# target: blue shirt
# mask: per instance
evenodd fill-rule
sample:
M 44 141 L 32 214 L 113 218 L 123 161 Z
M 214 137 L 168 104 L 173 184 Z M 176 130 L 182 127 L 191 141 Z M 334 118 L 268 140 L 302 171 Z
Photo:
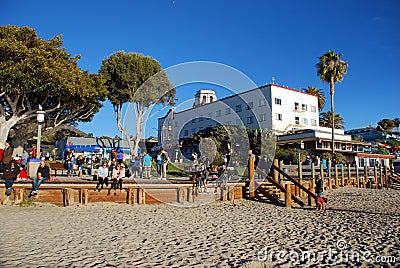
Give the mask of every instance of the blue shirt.
M 151 165 L 152 157 L 149 155 L 147 155 L 143 157 L 144 165 L 146 167 L 152 166 Z

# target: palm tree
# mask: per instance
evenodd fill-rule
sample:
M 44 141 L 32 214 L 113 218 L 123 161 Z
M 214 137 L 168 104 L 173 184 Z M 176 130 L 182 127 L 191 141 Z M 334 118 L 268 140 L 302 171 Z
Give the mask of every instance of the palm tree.
M 319 125 L 323 127 L 331 127 L 333 126 L 337 129 L 344 129 L 344 122 L 345 124 L 343 117 L 339 114 L 335 113 L 333 125 L 332 122 L 332 114 L 329 110 L 328 112 L 324 112 L 320 114 L 319 121 Z
M 317 96 L 318 100 L 318 107 L 319 111 L 322 111 L 326 103 L 326 98 L 324 94 L 321 90 L 311 86 L 307 86 L 309 87 L 304 91 L 309 94 Z
M 329 83 L 330 87 L 331 105 L 331 113 L 334 114 L 334 91 L 335 93 L 334 87 L 336 82 L 341 82 L 343 79 L 343 75 L 347 73 L 348 63 L 340 58 L 344 55 L 342 54 L 337 54 L 333 51 L 328 51 L 323 55 L 319 57 L 319 61 L 316 65 L 317 69 L 317 73 L 320 77 L 321 81 Z M 334 126 L 335 122 L 332 121 L 332 155 L 334 154 L 334 131 L 335 127 Z

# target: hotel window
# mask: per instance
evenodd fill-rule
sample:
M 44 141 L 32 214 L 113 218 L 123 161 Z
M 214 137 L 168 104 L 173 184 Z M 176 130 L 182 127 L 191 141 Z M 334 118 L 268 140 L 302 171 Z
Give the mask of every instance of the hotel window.
M 203 127 L 199 127 L 199 131 L 203 130 L 205 128 Z
M 187 137 L 189 132 L 187 131 L 189 130 L 184 130 L 184 136 L 186 136 Z
M 196 128 L 193 128 L 191 132 L 193 135 L 196 134 Z
M 249 110 L 253 108 L 253 102 L 249 102 L 247 105 L 247 110 Z
M 302 104 L 302 109 L 303 111 L 307 111 L 307 104 Z
M 280 105 L 281 105 L 281 99 L 277 98 L 275 98 L 275 104 Z
M 254 123 L 254 117 L 252 116 L 248 117 L 247 118 L 247 124 L 250 124 Z
M 203 116 L 200 116 L 199 118 L 199 122 L 204 120 Z
M 311 119 L 311 126 L 316 126 L 317 124 L 315 119 Z
M 242 110 L 242 105 L 236 105 L 236 109 L 235 107 L 236 112 L 241 112 Z
M 220 117 L 221 115 L 221 110 L 217 110 L 216 113 L 216 117 Z
M 308 124 L 308 119 L 307 118 L 303 118 L 303 125 L 307 126 Z
M 266 121 L 267 119 L 267 115 L 265 112 L 264 114 L 260 114 L 259 117 L 260 122 Z
M 266 106 L 266 100 L 265 99 L 261 99 L 260 98 L 259 103 L 260 108 L 262 106 Z
M 192 121 L 192 123 L 196 123 L 196 118 L 193 118 Z
M 225 113 L 225 115 L 229 115 L 231 112 L 231 108 L 226 108 Z
M 276 113 L 276 120 L 281 121 L 282 121 L 282 114 Z
M 295 124 L 298 125 L 300 124 L 300 121 L 299 117 L 295 117 Z
M 295 108 L 293 109 L 298 110 L 299 110 L 299 103 L 295 102 L 294 105 L 295 103 Z
M 311 106 L 311 112 L 316 112 L 316 106 Z

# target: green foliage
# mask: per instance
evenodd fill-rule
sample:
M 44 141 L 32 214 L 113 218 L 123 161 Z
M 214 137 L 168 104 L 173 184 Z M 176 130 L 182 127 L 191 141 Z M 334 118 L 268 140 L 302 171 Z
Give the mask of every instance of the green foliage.
M 106 79 L 106 83 L 109 94 L 108 98 L 114 106 L 119 106 L 129 102 L 138 103 L 144 107 L 148 107 L 152 104 L 174 104 L 174 98 L 176 90 L 170 83 L 166 74 L 162 69 L 158 61 L 150 57 L 137 53 L 120 51 L 103 60 L 100 72 Z
M 21 207 L 28 207 L 37 205 L 35 203 L 35 199 L 33 198 L 28 198 L 24 197 L 23 201 L 18 205 Z
M 334 159 L 338 161 L 338 162 L 343 164 L 347 163 L 347 160 L 343 154 L 336 152 L 334 153 L 334 157 L 332 157 L 332 153 L 330 152 L 323 152 L 325 153 L 321 154 L 321 158 L 330 159 Z
M 0 132 L 7 134 L 13 126 L 25 120 L 24 124 L 28 124 L 36 121 L 36 112 L 41 105 L 46 113 L 46 126 L 57 127 L 63 124 L 73 124 L 79 121 L 90 121 L 94 113 L 98 111 L 106 97 L 107 91 L 103 85 L 104 81 L 101 76 L 96 74 L 92 75 L 78 67 L 77 62 L 80 58 L 80 54 L 73 57 L 62 47 L 62 36 L 58 35 L 47 41 L 39 38 L 35 30 L 28 27 L 0 26 L 0 123 L 0 128 L 5 128 Z
M 396 127 L 397 124 L 396 121 L 389 119 L 383 119 L 378 122 L 378 127 L 376 127 L 380 130 L 382 130 L 388 133 L 391 133 L 393 128 Z
M 319 57 L 319 61 L 316 65 L 317 69 L 317 73 L 320 78 L 322 82 L 328 82 L 331 86 L 331 91 L 334 83 L 343 81 L 343 75 L 347 73 L 348 63 L 340 58 L 344 55 L 342 54 L 337 54 L 333 51 L 327 51 L 325 54 Z
M 332 114 L 329 110 L 328 112 L 323 112 L 320 114 L 319 121 L 319 125 L 323 127 L 327 127 L 331 128 L 332 126 Z M 335 129 L 344 129 L 344 120 L 340 114 L 336 113 L 334 119 L 335 117 L 334 125 Z
M 173 105 L 175 101 L 175 96 L 176 90 L 170 82 L 165 71 L 163 71 L 158 61 L 150 57 L 137 53 L 120 51 L 103 60 L 99 73 L 105 77 L 108 91 L 108 98 L 113 105 L 119 130 L 127 137 L 132 137 L 131 133 L 128 134 L 121 121 L 122 115 L 122 106 L 126 103 L 131 103 L 136 117 L 136 126 L 135 145 L 133 146 L 130 139 L 127 139 L 131 152 L 136 155 L 139 142 L 142 137 L 142 128 L 144 121 L 144 116 L 150 107 L 155 104 Z
M 307 86 L 309 87 L 304 91 L 306 92 L 313 95 L 317 96 L 318 100 L 318 107 L 319 111 L 322 111 L 326 103 L 326 98 L 322 90 L 316 88 L 311 86 Z
M 389 153 L 387 149 L 383 148 L 378 148 L 372 152 L 375 154 L 389 155 Z

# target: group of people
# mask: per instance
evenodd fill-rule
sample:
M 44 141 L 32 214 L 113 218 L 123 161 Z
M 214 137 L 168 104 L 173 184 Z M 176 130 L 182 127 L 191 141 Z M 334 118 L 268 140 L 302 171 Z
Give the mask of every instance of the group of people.
M 96 190 L 100 191 L 102 190 L 105 184 L 107 188 L 109 184 L 109 176 L 111 179 L 111 187 L 114 191 L 114 195 L 117 195 L 116 194 L 118 187 L 121 192 L 122 190 L 122 186 L 123 180 L 125 177 L 125 167 L 123 163 L 117 163 L 113 161 L 108 166 L 108 162 L 104 161 L 100 167 L 98 169 L 98 182 L 96 186 Z
M 149 153 L 144 153 L 143 156 L 135 156 L 137 157 L 132 156 L 129 166 L 130 174 L 135 178 L 142 178 L 151 179 L 151 172 L 153 168 L 152 165 L 153 158 Z M 162 180 L 166 180 L 167 176 L 167 166 L 170 160 L 168 154 L 164 149 L 158 152 L 155 160 L 157 165 L 157 172 Z
M 10 196 L 13 191 L 13 184 L 15 180 L 20 179 L 27 179 L 27 175 L 25 169 L 25 164 L 27 159 L 24 159 L 20 157 L 13 158 L 13 148 L 7 140 L 4 144 L 0 146 L 0 179 L 4 179 L 5 183 L 6 193 L 5 191 L 6 196 Z

